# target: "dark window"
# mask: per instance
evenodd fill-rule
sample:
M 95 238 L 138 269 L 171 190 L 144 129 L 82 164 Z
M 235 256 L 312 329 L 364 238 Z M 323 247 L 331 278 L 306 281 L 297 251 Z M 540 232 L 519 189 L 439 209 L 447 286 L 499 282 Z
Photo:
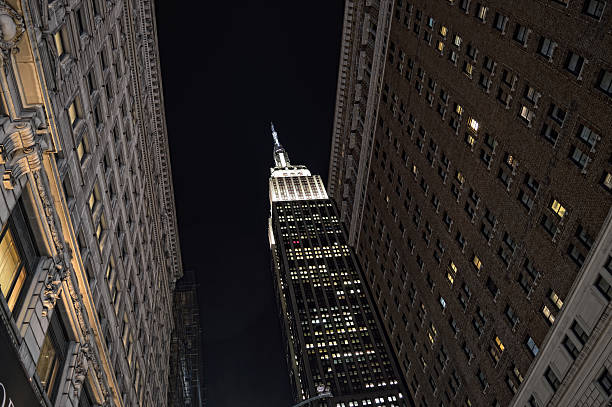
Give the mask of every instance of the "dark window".
M 562 342 L 564 347 L 572 357 L 575 360 L 580 352 L 576 346 L 568 336 L 565 336 L 563 342 Z
M 575 334 L 577 338 L 583 346 L 586 343 L 589 337 L 588 335 L 577 321 L 574 321 L 571 327 L 572 332 Z
M 602 19 L 604 9 L 606 5 L 606 0 L 586 0 L 584 4 L 583 12 L 587 15 L 596 19 Z
M 605 298 L 609 301 L 611 300 L 612 296 L 612 288 L 610 284 L 608 282 L 603 276 L 599 275 L 595 283 L 595 285 Z
M 556 375 L 549 366 L 544 374 L 545 378 L 555 392 L 556 392 L 558 388 L 559 388 L 561 383 L 560 381 Z
M 598 380 L 598 382 L 607 397 L 611 396 L 612 394 L 612 376 L 608 370 L 604 369 Z

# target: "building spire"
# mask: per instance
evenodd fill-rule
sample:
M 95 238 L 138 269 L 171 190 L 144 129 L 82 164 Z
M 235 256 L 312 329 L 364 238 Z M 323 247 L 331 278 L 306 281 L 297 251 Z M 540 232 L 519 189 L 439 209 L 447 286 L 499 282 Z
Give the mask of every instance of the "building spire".
M 271 128 L 272 134 L 274 141 L 274 145 L 275 149 L 281 146 L 278 139 L 278 135 L 275 129 L 273 122 L 271 122 Z
M 277 168 L 285 168 L 290 166 L 289 157 L 285 150 L 280 143 L 278 139 L 278 134 L 275 129 L 274 125 L 271 121 L 271 129 L 274 142 L 274 158 L 275 164 Z

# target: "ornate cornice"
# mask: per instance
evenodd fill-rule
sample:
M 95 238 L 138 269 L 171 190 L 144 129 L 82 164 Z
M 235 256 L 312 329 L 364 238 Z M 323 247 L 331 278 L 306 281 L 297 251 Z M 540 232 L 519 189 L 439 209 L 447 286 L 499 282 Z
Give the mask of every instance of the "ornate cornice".
M 20 15 L 10 6 L 4 1 L 4 0 L 0 0 L 0 49 L 5 58 L 9 55 L 8 54 L 17 50 L 17 44 L 25 31 L 25 24 L 22 16 Z

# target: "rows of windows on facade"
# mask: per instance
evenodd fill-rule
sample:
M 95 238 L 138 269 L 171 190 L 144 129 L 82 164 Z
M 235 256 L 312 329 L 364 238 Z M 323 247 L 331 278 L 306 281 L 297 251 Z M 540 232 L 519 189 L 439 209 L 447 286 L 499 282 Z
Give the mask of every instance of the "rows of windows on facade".
M 345 234 L 334 204 L 329 200 L 320 177 L 312 174 L 303 166 L 291 166 L 285 151 L 277 144 L 275 148 L 276 165 L 270 179 L 271 204 L 270 235 L 277 295 L 291 382 L 296 402 L 303 402 L 314 397 L 311 405 L 342 407 L 365 406 L 406 406 L 405 391 L 398 380 L 399 374 L 396 364 L 390 354 L 388 343 L 374 309 L 355 257 L 347 243 Z M 331 392 L 330 398 L 322 399 L 315 398 L 327 391 Z
M 120 406 L 166 404 L 173 284 L 181 276 L 178 250 L 172 193 L 161 184 L 170 185 L 164 122 L 153 2 L 81 0 L 68 5 L 63 1 L 53 0 L 15 11 L 5 3 L 0 8 L 0 16 L 7 25 L 14 22 L 20 43 L 2 57 L 2 111 L 0 117 L 0 170 L 4 176 L 0 191 L 0 310 L 3 347 L 2 361 L 14 354 L 17 363 L 0 376 L 7 399 L 21 405 Z M 1 48 L 12 46 L 6 35 Z M 167 211 L 169 217 L 163 221 L 161 211 Z M 42 35 L 37 27 L 46 27 Z
M 568 304 L 564 303 L 601 231 L 610 207 L 612 184 L 610 135 L 612 110 L 612 65 L 610 45 L 595 39 L 604 36 L 610 24 L 610 6 L 601 0 L 542 0 L 518 7 L 498 2 L 448 0 L 432 2 L 396 0 L 395 2 L 352 2 L 345 17 L 343 52 L 355 54 L 342 59 L 330 171 L 329 189 L 351 231 L 350 239 L 363 266 L 410 391 L 418 405 L 508 405 L 517 394 L 548 333 Z M 561 349 L 573 361 L 589 338 L 594 325 L 575 320 Z M 593 275 L 592 286 L 598 300 L 610 302 L 612 275 L 605 267 Z M 594 384 L 605 399 L 612 394 L 609 369 L 598 366 Z M 552 364 L 542 379 L 556 393 L 563 377 Z M 532 393 L 528 405 L 541 405 L 549 395 Z

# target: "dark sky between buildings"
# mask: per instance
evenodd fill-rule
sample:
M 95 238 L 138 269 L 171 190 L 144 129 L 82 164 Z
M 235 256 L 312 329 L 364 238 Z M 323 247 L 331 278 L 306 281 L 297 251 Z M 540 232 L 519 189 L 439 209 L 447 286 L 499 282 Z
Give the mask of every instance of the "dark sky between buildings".
M 292 405 L 273 284 L 267 233 L 269 168 L 272 164 L 272 140 L 268 123 L 273 120 L 293 163 L 307 165 L 312 172 L 327 177 L 339 55 L 343 8 L 343 0 L 308 1 L 279 0 L 265 1 L 193 1 L 157 0 L 157 15 L 165 104 L 181 244 L 184 267 L 197 270 L 202 320 L 207 401 L 210 407 L 234 407 L 249 406 L 282 407 Z

